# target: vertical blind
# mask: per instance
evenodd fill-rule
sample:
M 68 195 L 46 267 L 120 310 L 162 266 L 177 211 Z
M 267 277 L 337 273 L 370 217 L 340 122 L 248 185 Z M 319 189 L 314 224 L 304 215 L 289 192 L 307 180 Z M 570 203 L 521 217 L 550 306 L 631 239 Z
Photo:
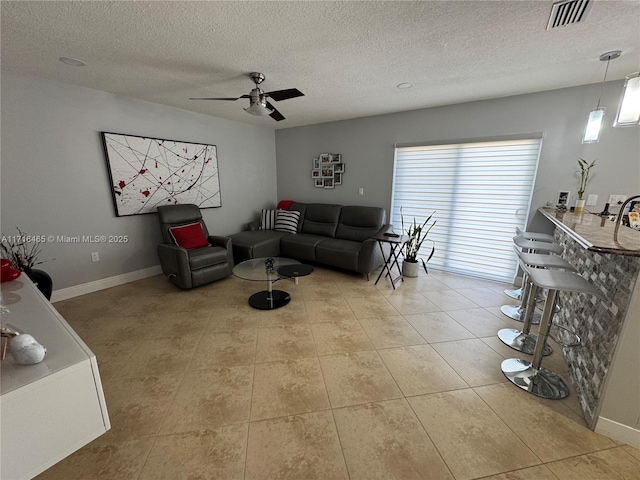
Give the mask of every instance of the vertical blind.
M 391 220 L 397 232 L 401 229 L 400 207 L 404 216 L 405 230 L 414 217 L 419 223 L 435 211 L 436 225 L 428 236 L 435 241 L 436 251 L 428 266 L 441 270 L 501 281 L 512 281 L 517 271 L 517 262 L 512 243 L 516 225 L 524 229 L 527 220 L 542 139 L 528 139 L 396 148 L 391 216 Z M 430 248 L 425 241 L 421 254 L 427 255 Z

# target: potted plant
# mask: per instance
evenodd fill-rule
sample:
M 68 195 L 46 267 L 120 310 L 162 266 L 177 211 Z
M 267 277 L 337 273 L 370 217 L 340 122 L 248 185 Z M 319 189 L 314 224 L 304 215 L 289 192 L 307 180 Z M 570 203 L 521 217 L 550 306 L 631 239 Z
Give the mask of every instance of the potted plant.
M 405 228 L 402 207 L 400 207 L 402 230 L 409 238 L 402 248 L 403 261 L 402 272 L 403 276 L 414 277 L 418 277 L 418 261 L 419 259 L 426 273 L 428 272 L 426 263 L 431 259 L 435 251 L 435 244 L 432 240 L 427 238 L 430 231 L 436 223 L 435 219 L 429 226 L 429 223 L 436 211 L 428 217 L 422 224 L 418 224 L 414 216 L 413 222 L 406 230 Z M 420 249 L 425 241 L 431 242 L 431 251 L 426 259 L 418 257 Z
M 41 270 L 32 268 L 36 265 L 43 263 L 42 261 L 37 261 L 37 257 L 41 253 L 39 237 L 28 235 L 18 228 L 18 235 L 8 236 L 2 234 L 2 241 L 0 247 L 3 257 L 11 261 L 14 268 L 23 272 L 29 277 L 48 300 L 50 300 L 52 292 L 52 279 L 47 273 Z
M 577 191 L 578 199 L 575 206 L 574 213 L 576 214 L 580 214 L 583 212 L 585 201 L 583 197 L 585 192 L 591 168 L 596 164 L 596 160 L 590 163 L 579 157 L 578 162 L 580 169 L 580 181 L 579 186 Z

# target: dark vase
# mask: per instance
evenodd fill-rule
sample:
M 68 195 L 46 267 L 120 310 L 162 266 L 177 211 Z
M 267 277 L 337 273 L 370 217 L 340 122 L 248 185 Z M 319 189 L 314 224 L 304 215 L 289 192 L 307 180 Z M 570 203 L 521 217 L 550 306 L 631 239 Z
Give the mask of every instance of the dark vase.
M 49 300 L 51 299 L 52 291 L 52 280 L 50 276 L 44 271 L 37 269 L 25 269 L 24 273 L 29 277 L 44 296 Z

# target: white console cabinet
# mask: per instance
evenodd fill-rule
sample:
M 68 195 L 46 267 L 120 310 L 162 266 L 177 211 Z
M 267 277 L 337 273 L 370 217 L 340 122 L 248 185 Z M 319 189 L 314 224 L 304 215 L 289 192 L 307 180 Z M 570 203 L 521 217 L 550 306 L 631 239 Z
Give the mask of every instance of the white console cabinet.
M 37 365 L 18 366 L 8 352 L 1 364 L 0 381 L 0 477 L 4 480 L 30 479 L 106 432 L 110 427 L 106 405 L 95 356 L 62 317 L 37 289 L 24 273 L 16 280 L 2 284 L 3 303 L 11 312 L 2 315 L 2 325 L 16 328 L 35 337 L 37 341 L 47 348 L 45 359 Z

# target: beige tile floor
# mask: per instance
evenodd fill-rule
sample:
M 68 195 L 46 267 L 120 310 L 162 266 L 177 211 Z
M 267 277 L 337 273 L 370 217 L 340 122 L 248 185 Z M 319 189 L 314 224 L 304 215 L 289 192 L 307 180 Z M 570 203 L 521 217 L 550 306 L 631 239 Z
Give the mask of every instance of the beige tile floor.
M 518 325 L 500 314 L 499 306 L 513 301 L 501 293 L 508 285 L 434 271 L 406 281 L 395 290 L 382 280 L 377 287 L 364 277 L 317 267 L 314 273 L 295 284 L 282 280 L 276 287 L 292 293 L 292 303 L 277 311 L 257 311 L 247 305 L 248 296 L 265 286 L 233 277 L 190 291 L 178 291 L 161 275 L 55 304 L 97 356 L 113 429 L 40 475 L 38 479 L 193 479 L 436 479 L 640 479 L 640 451 L 587 430 L 575 392 L 563 401 L 546 401 L 533 397 L 507 382 L 499 369 L 502 359 L 518 355 L 495 338 L 497 329 Z M 566 364 L 558 348 L 544 363 L 568 379 Z

